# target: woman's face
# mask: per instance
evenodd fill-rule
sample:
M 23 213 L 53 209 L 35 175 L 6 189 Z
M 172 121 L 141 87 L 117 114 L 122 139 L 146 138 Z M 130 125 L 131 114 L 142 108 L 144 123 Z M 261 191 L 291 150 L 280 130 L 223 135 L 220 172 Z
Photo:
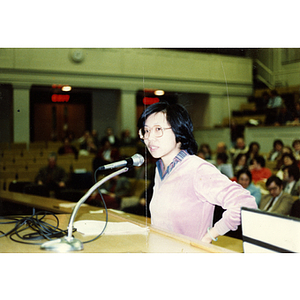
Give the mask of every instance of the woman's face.
M 258 145 L 254 144 L 253 143 L 252 149 L 252 153 L 256 153 L 260 150 L 259 149 Z
M 244 155 L 242 156 L 241 156 L 238 162 L 239 167 L 240 166 L 244 166 L 246 163 L 246 156 Z
M 288 166 L 293 164 L 293 160 L 289 157 L 288 156 L 284 157 L 284 158 L 283 162 L 285 166 Z
M 296 151 L 300 151 L 300 142 L 299 144 L 298 142 L 294 144 L 294 150 Z
M 238 183 L 244 187 L 242 188 L 246 188 L 248 187 L 250 183 L 250 179 L 247 174 L 243 173 L 244 174 L 241 174 L 238 180 Z
M 275 151 L 282 151 L 283 146 L 281 144 L 277 143 L 275 145 Z
M 181 142 L 177 143 L 175 135 L 172 129 L 164 129 L 163 132 L 163 136 L 159 137 L 155 137 L 153 130 L 150 133 L 149 138 L 144 140 L 146 146 L 151 154 L 155 158 L 161 158 L 164 164 L 165 168 L 171 163 L 174 158 L 180 151 Z M 159 112 L 151 115 L 145 120 L 145 125 L 150 131 L 155 125 L 159 125 L 163 128 L 170 128 L 171 126 L 167 121 L 165 113 Z

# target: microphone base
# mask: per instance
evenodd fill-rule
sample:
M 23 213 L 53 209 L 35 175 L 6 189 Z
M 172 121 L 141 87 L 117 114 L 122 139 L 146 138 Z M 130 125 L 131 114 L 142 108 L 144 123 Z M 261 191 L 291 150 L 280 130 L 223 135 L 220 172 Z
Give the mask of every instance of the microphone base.
M 58 252 L 78 251 L 83 249 L 83 244 L 80 240 L 73 238 L 70 239 L 66 237 L 63 238 L 45 242 L 41 245 L 41 249 L 46 250 L 48 250 Z

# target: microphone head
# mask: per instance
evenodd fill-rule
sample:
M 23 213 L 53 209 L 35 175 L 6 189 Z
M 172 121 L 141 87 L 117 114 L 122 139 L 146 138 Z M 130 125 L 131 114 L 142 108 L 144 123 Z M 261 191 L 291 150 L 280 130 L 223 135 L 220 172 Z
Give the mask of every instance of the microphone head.
M 131 157 L 133 161 L 133 166 L 137 166 L 137 167 L 141 166 L 144 162 L 144 157 L 142 155 L 138 154 L 135 154 Z

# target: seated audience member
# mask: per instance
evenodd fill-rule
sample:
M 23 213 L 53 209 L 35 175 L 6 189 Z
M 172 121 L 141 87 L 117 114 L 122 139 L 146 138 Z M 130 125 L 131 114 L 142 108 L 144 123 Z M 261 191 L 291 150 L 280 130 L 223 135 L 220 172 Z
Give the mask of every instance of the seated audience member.
M 83 135 L 83 136 L 78 139 L 79 147 L 80 149 L 84 149 L 85 150 L 87 146 L 87 142 L 88 138 L 92 137 L 91 136 L 89 131 L 87 130 L 86 130 Z
M 219 153 L 226 153 L 228 156 L 229 154 L 228 150 L 227 152 L 227 147 L 225 143 L 226 142 L 218 142 L 217 145 L 216 151 L 214 155 L 213 156 L 212 163 L 215 164 L 216 162 L 216 158 Z
M 134 139 L 131 135 L 131 131 L 128 129 L 126 129 L 122 131 L 121 136 L 120 146 L 122 147 L 131 146 L 135 146 L 136 144 L 136 139 Z
M 247 167 L 248 166 L 247 161 L 247 155 L 242 153 L 240 153 L 236 158 L 234 162 L 234 175 L 236 176 L 238 171 Z
M 206 160 L 211 160 L 212 158 L 212 152 L 209 145 L 210 144 L 202 143 L 199 147 L 198 153 L 203 153 L 205 161 Z
M 217 156 L 216 162 L 216 166 L 222 174 L 226 175 L 229 179 L 233 178 L 234 177 L 232 165 L 231 163 L 227 163 L 228 159 L 228 157 L 226 153 L 219 153 Z
M 91 137 L 93 138 L 93 142 L 98 150 L 98 147 L 99 149 L 100 143 L 98 136 L 98 133 L 96 129 L 93 129 L 91 133 Z
M 199 149 L 197 153 L 197 157 L 198 156 L 204 160 L 205 160 L 205 154 L 203 150 L 201 149 Z
M 108 139 L 103 139 L 102 141 L 102 145 L 98 151 L 93 161 L 93 169 L 94 171 L 101 166 L 118 160 L 120 158 L 119 151 L 117 148 L 113 147 L 112 146 Z
M 49 190 L 50 191 L 54 191 L 57 195 L 57 192 L 61 189 L 66 187 L 66 184 L 69 178 L 67 173 L 63 168 L 58 166 L 57 163 L 57 158 L 56 153 L 50 153 L 48 157 L 48 165 L 40 169 L 35 179 L 35 181 L 38 185 L 42 185 L 46 186 Z
M 278 117 L 280 108 L 283 106 L 283 101 L 281 97 L 279 95 L 276 90 L 272 90 L 271 92 L 271 96 L 267 105 L 267 109 L 265 123 L 266 125 L 270 125 L 275 123 L 278 122 Z
M 249 169 L 251 173 L 252 177 L 252 180 L 254 184 L 257 184 L 258 182 L 267 180 L 271 175 L 272 177 L 272 171 L 268 168 L 265 167 L 265 161 L 264 157 L 259 155 L 260 156 L 255 157 L 250 164 Z
M 101 192 L 105 202 L 107 208 L 119 209 L 122 197 L 125 197 L 130 195 L 131 191 L 131 185 L 129 179 L 125 176 L 121 176 L 121 175 L 113 178 L 108 181 L 106 181 L 100 189 Z M 89 198 L 87 201 L 89 204 L 98 206 L 102 204 L 102 202 L 100 194 L 96 190 Z
M 288 153 L 284 153 L 281 158 L 280 161 L 280 168 L 276 174 L 276 176 L 280 178 L 281 179 L 283 179 L 283 168 L 286 166 L 294 165 L 297 166 L 297 162 L 293 154 Z
M 98 149 L 94 141 L 94 138 L 93 137 L 89 137 L 86 142 L 86 146 L 85 150 L 90 154 L 96 154 L 98 150 Z
M 249 146 L 249 149 L 246 155 L 247 155 L 247 163 L 249 164 L 250 161 L 256 156 L 260 155 L 259 150 L 260 152 L 260 145 L 259 143 L 254 141 L 255 142 L 251 142 Z
M 251 195 L 254 196 L 257 204 L 259 206 L 261 199 L 261 192 L 259 188 L 255 186 L 252 182 L 252 176 L 250 171 L 246 168 L 239 170 L 237 174 L 237 182 L 250 192 Z
M 283 174 L 284 192 L 285 192 L 292 195 L 293 196 L 299 196 L 300 194 L 300 171 L 297 165 L 291 164 L 293 165 L 285 166 L 283 169 Z
M 271 96 L 268 102 L 267 107 L 268 108 L 270 109 L 277 108 L 281 107 L 283 103 L 283 101 L 281 97 L 276 90 L 272 90 L 271 92 Z
M 117 149 L 120 145 L 120 141 L 116 135 L 114 133 L 112 128 L 110 127 L 109 126 L 106 130 L 105 135 L 101 140 L 101 144 L 103 145 L 103 143 L 107 140 L 109 141 L 112 147 L 117 147 Z
M 280 158 L 284 145 L 282 141 L 283 140 L 277 139 L 273 141 L 273 147 L 271 151 L 269 153 L 267 157 L 267 160 L 272 161 L 278 160 Z
M 232 161 L 236 158 L 238 154 L 243 153 L 247 154 L 246 153 L 248 152 L 249 148 L 245 143 L 245 141 L 243 137 L 239 137 L 236 139 L 236 143 L 235 147 L 234 147 L 230 149 L 230 153 Z
M 78 155 L 78 151 L 76 147 L 70 144 L 69 138 L 67 137 L 66 136 L 63 140 L 63 145 L 58 149 L 58 153 L 59 155 L 70 154 L 74 154 L 74 155 L 77 160 Z
M 293 197 L 289 194 L 283 191 L 283 183 L 281 179 L 274 175 L 269 178 L 268 179 L 266 183 L 266 187 L 269 192 L 269 194 L 265 195 L 262 196 L 261 201 L 259 207 L 262 210 L 274 213 L 285 215 L 289 215 L 294 201 Z
M 91 135 L 89 131 L 85 131 L 84 135 L 78 140 L 80 144 L 79 156 L 80 155 L 86 155 L 98 153 L 97 152 L 98 149 L 94 141 L 94 137 Z
M 297 161 L 300 161 L 300 139 L 295 139 L 292 144 L 294 157 L 295 157 Z

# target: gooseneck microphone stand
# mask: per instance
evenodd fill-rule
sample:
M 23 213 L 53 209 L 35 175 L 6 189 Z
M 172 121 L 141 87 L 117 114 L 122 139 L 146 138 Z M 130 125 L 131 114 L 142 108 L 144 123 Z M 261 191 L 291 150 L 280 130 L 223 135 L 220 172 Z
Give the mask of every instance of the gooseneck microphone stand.
M 68 227 L 68 235 L 63 238 L 45 242 L 41 245 L 41 249 L 47 250 L 51 250 L 59 252 L 64 252 L 76 250 L 83 250 L 83 243 L 77 239 L 72 237 L 73 227 L 74 220 L 79 208 L 89 197 L 92 193 L 104 183 L 112 178 L 128 171 L 129 168 L 125 167 L 108 175 L 98 182 L 95 183 L 77 203 L 74 208 L 71 215 Z

